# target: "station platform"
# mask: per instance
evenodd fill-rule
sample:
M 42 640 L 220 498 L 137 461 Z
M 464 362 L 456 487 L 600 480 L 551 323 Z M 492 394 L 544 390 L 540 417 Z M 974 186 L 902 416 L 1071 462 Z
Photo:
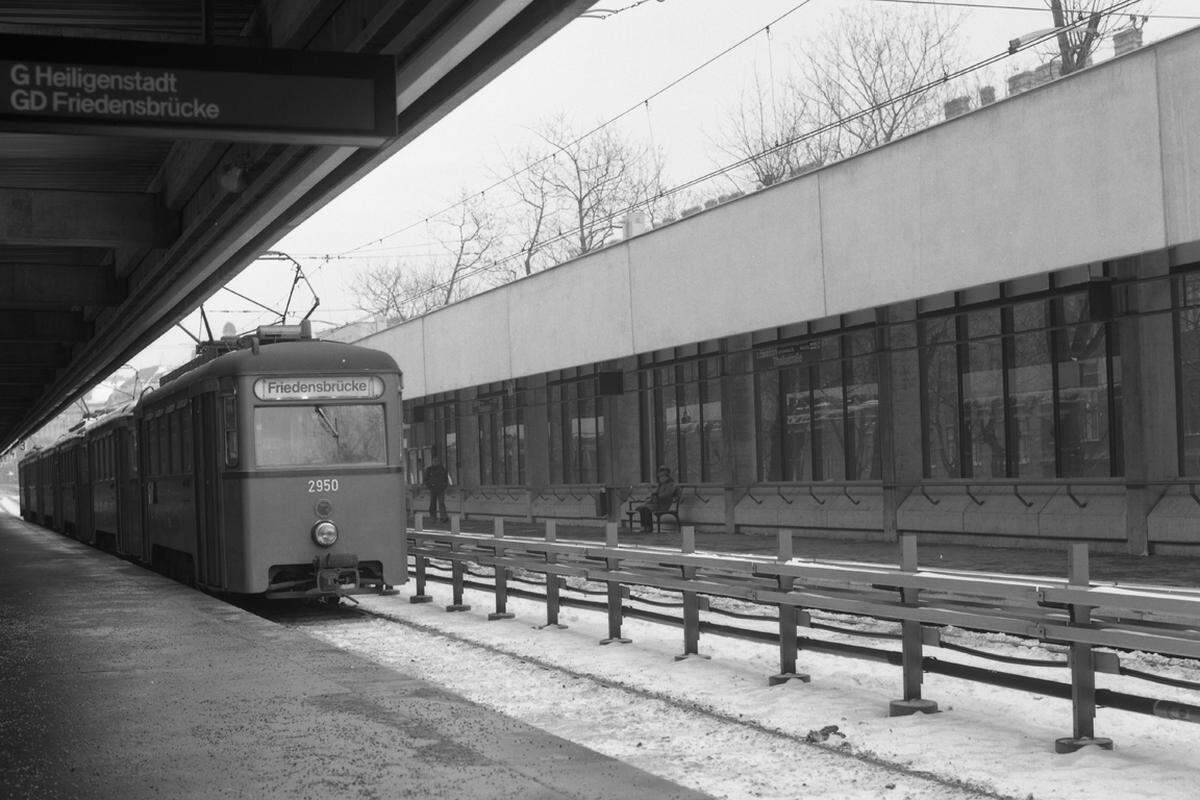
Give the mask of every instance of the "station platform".
M 280 626 L 61 535 L 4 514 L 0 516 L 0 736 L 0 797 L 42 800 L 240 798 L 271 800 L 314 798 L 507 798 L 538 799 L 701 798 L 697 793 L 481 707 L 436 686 L 317 641 L 301 631 Z

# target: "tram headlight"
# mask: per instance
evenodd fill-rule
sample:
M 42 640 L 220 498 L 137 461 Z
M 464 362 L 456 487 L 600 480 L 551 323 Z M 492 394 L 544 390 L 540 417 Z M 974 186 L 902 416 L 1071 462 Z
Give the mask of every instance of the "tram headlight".
M 311 530 L 311 535 L 314 542 L 318 545 L 324 547 L 330 547 L 338 540 L 338 531 L 336 525 L 332 522 L 327 520 L 323 520 L 316 523 Z

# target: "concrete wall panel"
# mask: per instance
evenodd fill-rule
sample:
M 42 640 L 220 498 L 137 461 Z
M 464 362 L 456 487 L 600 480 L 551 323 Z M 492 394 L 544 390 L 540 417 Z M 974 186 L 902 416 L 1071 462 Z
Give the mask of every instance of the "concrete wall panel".
M 636 353 L 825 315 L 820 256 L 819 212 L 816 179 L 800 179 L 728 203 L 630 241 L 630 249 L 634 343 Z
M 420 397 L 431 393 L 426 377 L 425 363 L 424 331 L 426 318 L 419 318 L 408 323 L 384 330 L 360 340 L 357 344 L 382 350 L 393 356 L 402 372 L 404 381 L 403 397 Z
M 465 300 L 424 318 L 426 391 L 433 393 L 506 379 L 512 376 L 509 333 L 508 304 L 505 291 L 492 291 Z
M 1163 154 L 1168 246 L 1200 240 L 1200 137 L 1196 136 L 1200 128 L 1200 31 L 1194 31 L 1157 46 L 1153 53 L 1157 58 L 1159 83 L 1158 106 L 1161 117 L 1161 134 Z
M 507 290 L 509 316 L 510 360 L 514 376 L 527 375 L 565 367 L 618 358 L 634 352 L 629 295 L 628 246 L 615 246 L 510 285 Z
M 1163 247 L 1165 237 L 1153 52 L 1148 51 L 1010 99 L 819 172 L 829 312 L 837 313 Z

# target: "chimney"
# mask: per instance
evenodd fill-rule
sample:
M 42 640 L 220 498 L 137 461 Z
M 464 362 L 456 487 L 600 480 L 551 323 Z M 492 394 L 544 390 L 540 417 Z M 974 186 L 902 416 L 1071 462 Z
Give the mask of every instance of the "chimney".
M 951 99 L 944 103 L 944 114 L 946 121 L 962 115 L 970 111 L 971 101 L 970 96 L 960 96 Z
M 649 229 L 645 212 L 639 211 L 634 211 L 627 215 L 624 221 L 623 232 L 623 238 L 628 239 L 645 232 Z
M 1113 35 L 1114 57 L 1122 55 L 1133 50 L 1141 47 L 1143 41 L 1141 28 L 1136 28 L 1130 27 L 1117 32 Z

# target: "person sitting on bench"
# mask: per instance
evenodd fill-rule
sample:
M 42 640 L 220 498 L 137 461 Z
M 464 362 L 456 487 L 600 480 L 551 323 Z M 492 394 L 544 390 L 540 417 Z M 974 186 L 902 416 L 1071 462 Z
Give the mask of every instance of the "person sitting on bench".
M 676 483 L 672 476 L 669 468 L 664 465 L 657 470 L 657 484 L 651 494 L 643 504 L 637 507 L 641 523 L 641 529 L 643 533 L 653 533 L 652 520 L 653 512 L 667 511 L 671 508 L 676 490 Z

